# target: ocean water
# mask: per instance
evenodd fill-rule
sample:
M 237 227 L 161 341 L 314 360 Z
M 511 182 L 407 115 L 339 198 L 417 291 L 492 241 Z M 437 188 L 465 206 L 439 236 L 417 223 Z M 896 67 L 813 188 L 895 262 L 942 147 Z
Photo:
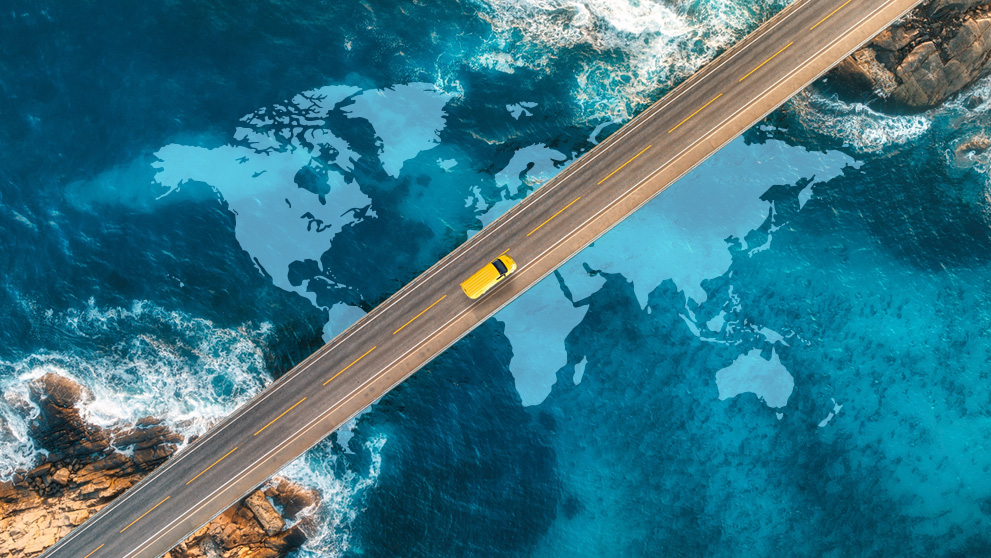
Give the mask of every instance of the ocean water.
M 317 528 L 299 556 L 988 556 L 991 507 L 989 283 L 991 279 L 989 159 L 956 147 L 989 129 L 990 79 L 927 114 L 893 116 L 837 99 L 827 78 L 799 95 L 282 472 L 321 491 Z M 84 411 L 97 424 L 112 425 L 155 414 L 188 436 L 201 432 L 554 175 L 624 122 L 788 3 L 779 1 L 475 0 L 408 2 L 178 1 L 165 4 L 12 1 L 5 7 L 0 45 L 0 311 L 0 477 L 31 463 L 38 453 L 26 431 L 34 410 L 26 383 L 49 370 L 69 375 L 91 389 Z

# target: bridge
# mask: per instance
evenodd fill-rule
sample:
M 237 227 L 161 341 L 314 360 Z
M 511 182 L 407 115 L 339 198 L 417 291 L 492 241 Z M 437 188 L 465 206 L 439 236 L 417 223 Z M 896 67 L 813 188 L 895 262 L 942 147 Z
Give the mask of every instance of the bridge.
M 267 388 L 47 551 L 47 558 L 128 558 L 160 556 L 254 489 L 548 274 L 915 6 L 920 0 L 797 0 L 608 138 Z M 507 253 L 518 263 L 519 269 L 478 300 L 469 299 L 458 286 L 464 279 L 500 255 Z

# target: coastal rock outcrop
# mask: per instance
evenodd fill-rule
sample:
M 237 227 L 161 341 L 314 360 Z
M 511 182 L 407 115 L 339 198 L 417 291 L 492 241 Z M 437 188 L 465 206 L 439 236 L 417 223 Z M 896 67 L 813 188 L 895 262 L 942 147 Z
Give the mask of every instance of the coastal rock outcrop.
M 918 111 L 938 105 L 991 70 L 991 0 L 930 0 L 919 7 L 903 20 L 892 26 L 838 65 L 830 74 L 848 92 L 875 95 L 886 109 Z
M 968 169 L 978 163 L 985 165 L 989 163 L 988 153 L 991 148 L 991 139 L 982 133 L 962 139 L 955 147 L 953 161 L 956 167 L 960 169 Z M 979 197 L 975 199 L 986 201 L 986 192 L 982 189 L 975 194 Z
M 31 471 L 18 471 L 10 482 L 0 482 L 0 558 L 27 558 L 38 555 L 136 483 L 175 452 L 182 437 L 154 418 L 147 418 L 128 428 L 103 428 L 86 422 L 76 406 L 91 395 L 81 385 L 63 376 L 48 374 L 32 382 L 30 393 L 40 412 L 30 429 L 36 443 L 49 454 Z M 269 558 L 285 556 L 306 541 L 304 530 L 308 525 L 303 511 L 319 504 L 317 493 L 283 479 L 276 478 L 265 487 L 252 493 L 246 500 L 231 507 L 169 553 L 170 558 L 226 558 L 247 556 Z

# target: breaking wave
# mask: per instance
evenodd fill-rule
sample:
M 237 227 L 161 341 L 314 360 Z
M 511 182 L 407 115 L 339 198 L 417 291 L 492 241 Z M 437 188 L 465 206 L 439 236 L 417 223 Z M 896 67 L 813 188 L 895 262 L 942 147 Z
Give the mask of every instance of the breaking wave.
M 8 476 L 16 468 L 30 466 L 39 451 L 29 436 L 28 426 L 39 410 L 29 399 L 29 383 L 50 371 L 71 378 L 88 388 L 90 395 L 81 404 L 82 415 L 90 422 L 104 427 L 133 423 L 142 417 L 151 416 L 163 419 L 167 425 L 186 436 L 200 434 L 262 389 L 270 377 L 265 368 L 262 351 L 270 326 L 227 328 L 218 327 L 211 322 L 176 311 L 167 311 L 149 302 L 137 301 L 129 308 L 102 308 L 91 302 L 84 308 L 60 313 L 45 311 L 43 321 L 71 348 L 43 350 L 18 360 L 0 360 L 0 390 L 4 394 L 0 406 L 0 475 Z
M 308 534 L 308 540 L 296 554 L 297 558 L 336 558 L 345 554 L 352 547 L 349 527 L 364 509 L 362 502 L 365 493 L 377 483 L 381 470 L 381 453 L 386 441 L 386 437 L 380 435 L 365 442 L 359 450 L 361 461 L 368 461 L 364 470 L 357 471 L 341 462 L 346 458 L 333 450 L 332 443 L 329 439 L 316 446 L 283 469 L 279 474 L 304 486 L 317 489 L 322 497 L 318 508 L 302 512 L 314 516 L 317 532 Z
M 167 425 L 187 437 L 200 434 L 263 389 L 271 378 L 264 365 L 263 351 L 271 325 L 224 328 L 177 311 L 169 311 L 147 301 L 134 302 L 130 308 L 100 307 L 91 301 L 83 308 L 60 313 L 42 312 L 44 325 L 69 347 L 40 351 L 19 360 L 0 360 L 0 478 L 8 479 L 17 468 L 32 468 L 38 455 L 46 453 L 30 438 L 30 423 L 40 412 L 29 396 L 31 381 L 51 372 L 70 378 L 85 386 L 89 392 L 80 405 L 82 414 L 89 422 L 105 427 L 131 424 L 148 415 L 163 419 Z M 305 558 L 339 556 L 351 546 L 349 526 L 363 509 L 361 498 L 378 480 L 385 437 L 379 436 L 356 448 L 361 467 L 346 466 L 343 456 L 333 451 L 333 442 L 326 440 L 283 469 L 279 474 L 320 492 L 321 505 L 303 513 L 314 516 L 317 531 L 309 534 L 309 540 L 297 556 Z
M 917 139 L 930 130 L 932 123 L 932 118 L 924 114 L 912 115 L 891 115 L 873 110 L 867 104 L 856 102 L 847 102 L 815 92 L 804 91 L 792 98 L 791 105 L 799 122 L 804 128 L 840 141 L 862 153 L 876 152 L 888 146 L 905 144 Z
M 691 74 L 790 2 L 777 0 L 755 2 L 710 0 L 686 3 L 627 0 L 474 0 L 480 6 L 480 16 L 492 25 L 496 38 L 488 51 L 477 57 L 475 64 L 511 73 L 517 68 L 546 70 L 559 59 L 569 58 L 569 70 L 576 74 L 574 92 L 582 117 L 589 121 L 611 118 L 627 118 L 658 98 L 658 91 L 670 88 Z M 581 56 L 582 50 L 596 52 L 596 56 Z
M 857 102 L 846 102 L 831 95 L 827 96 L 813 88 L 796 95 L 790 104 L 799 123 L 810 131 L 838 141 L 862 153 L 878 152 L 888 147 L 906 145 L 921 138 L 931 131 L 947 136 L 947 140 L 980 133 L 991 134 L 991 121 L 986 117 L 991 109 L 991 77 L 984 77 L 942 104 L 922 113 L 902 115 L 888 114 L 874 110 L 866 104 Z

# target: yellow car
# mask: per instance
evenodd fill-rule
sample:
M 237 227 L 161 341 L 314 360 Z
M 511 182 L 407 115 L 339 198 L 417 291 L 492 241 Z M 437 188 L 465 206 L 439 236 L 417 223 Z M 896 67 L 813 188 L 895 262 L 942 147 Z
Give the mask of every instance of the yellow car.
M 460 285 L 468 297 L 472 299 L 477 299 L 493 287 L 500 281 L 513 272 L 517 267 L 515 261 L 507 255 L 502 255 L 497 258 L 472 275 Z

